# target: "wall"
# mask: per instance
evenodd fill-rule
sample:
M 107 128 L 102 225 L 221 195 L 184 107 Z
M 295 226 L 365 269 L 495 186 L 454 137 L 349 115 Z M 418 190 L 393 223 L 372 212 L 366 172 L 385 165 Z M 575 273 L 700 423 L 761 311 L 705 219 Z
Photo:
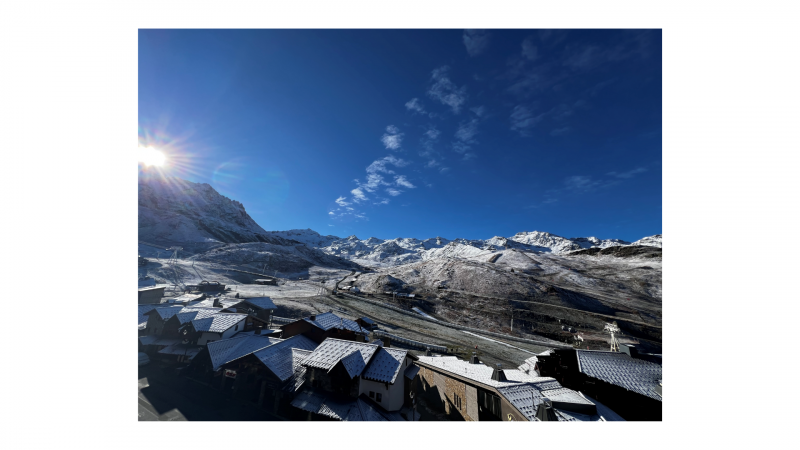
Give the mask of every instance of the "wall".
M 404 396 L 406 379 L 403 373 L 410 364 L 410 358 L 406 357 L 404 363 L 400 369 L 394 384 L 389 384 L 387 389 L 387 383 L 373 381 L 360 378 L 359 390 L 359 394 L 365 394 L 368 398 L 370 391 L 382 394 L 382 401 L 378 402 L 376 398 L 372 399 L 388 411 L 397 411 L 401 409 L 405 400 Z

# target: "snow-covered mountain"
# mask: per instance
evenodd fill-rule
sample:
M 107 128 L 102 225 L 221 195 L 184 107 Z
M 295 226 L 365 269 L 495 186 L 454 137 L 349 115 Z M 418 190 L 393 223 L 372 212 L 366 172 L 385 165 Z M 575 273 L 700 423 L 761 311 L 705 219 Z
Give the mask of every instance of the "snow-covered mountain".
M 541 231 L 521 232 L 509 237 L 496 236 L 486 240 L 448 239 L 438 237 L 421 240 L 414 238 L 381 239 L 373 237 L 362 240 L 355 236 L 344 238 L 331 235 L 324 236 L 310 229 L 298 229 L 282 231 L 266 231 L 249 216 L 242 204 L 219 194 L 210 185 L 195 183 L 176 178 L 139 176 L 139 240 L 150 242 L 206 242 L 239 243 L 262 242 L 284 246 L 301 245 L 359 263 L 393 266 L 439 258 L 472 258 L 507 249 L 559 255 L 582 249 L 632 245 L 626 241 L 591 237 L 567 238 Z M 661 247 L 661 234 L 641 239 L 633 244 Z
M 630 245 L 650 246 L 662 248 L 662 235 L 660 234 L 651 236 L 645 237 L 639 240 Z
M 139 240 L 161 242 L 222 242 L 226 243 L 267 242 L 267 233 L 249 216 L 240 202 L 222 196 L 209 185 L 196 183 L 172 177 L 156 177 L 140 176 L 138 187 L 138 216 Z

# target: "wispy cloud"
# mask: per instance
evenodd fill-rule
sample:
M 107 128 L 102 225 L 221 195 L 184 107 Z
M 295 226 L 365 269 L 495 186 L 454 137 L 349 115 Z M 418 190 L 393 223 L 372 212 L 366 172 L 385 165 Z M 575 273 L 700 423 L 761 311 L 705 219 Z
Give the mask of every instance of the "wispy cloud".
M 590 191 L 603 184 L 601 181 L 593 179 L 591 176 L 585 176 L 578 175 L 574 176 L 571 176 L 564 179 L 564 185 L 566 189 L 571 191 L 578 192 L 586 192 Z
M 437 129 L 435 127 L 431 126 L 425 133 L 426 136 L 431 139 L 435 140 L 440 136 L 441 132 Z
M 386 189 L 386 191 L 389 195 L 393 196 L 397 196 L 401 194 L 403 192 L 401 191 L 393 188 L 390 188 Z
M 551 136 L 559 136 L 564 134 L 568 132 L 571 128 L 569 127 L 562 127 L 564 128 L 553 129 L 550 133 Z
M 488 47 L 490 40 L 490 33 L 484 30 L 466 29 L 463 34 L 463 42 L 469 55 L 472 57 L 476 56 L 484 52 Z
M 543 119 L 545 114 L 543 113 L 536 115 L 526 106 L 522 105 L 518 105 L 514 107 L 510 116 L 511 130 L 518 131 L 523 136 L 530 136 L 530 130 Z
M 394 176 L 395 182 L 398 186 L 400 186 L 408 188 L 413 188 L 417 187 L 415 186 L 410 182 L 407 179 L 404 175 Z
M 367 198 L 361 188 L 356 188 L 350 191 L 353 196 L 354 200 L 356 203 L 367 200 Z
M 445 105 L 450 107 L 455 114 L 459 113 L 467 98 L 466 86 L 458 88 L 448 77 L 449 66 L 443 66 L 434 70 L 431 77 L 432 84 L 427 92 L 429 96 Z
M 418 99 L 419 98 L 413 98 L 405 104 L 405 106 L 408 110 L 420 113 L 425 114 L 427 113 L 422 104 Z
M 473 137 L 477 134 L 478 130 L 477 128 L 478 122 L 477 118 L 472 120 L 465 122 L 460 123 L 455 135 L 457 139 L 465 143 L 470 143 L 474 142 Z
M 527 60 L 532 61 L 536 60 L 538 55 L 538 51 L 537 47 L 534 43 L 533 37 L 528 37 L 522 41 L 521 48 L 522 46 L 522 56 L 526 58 Z
M 647 171 L 647 169 L 643 167 L 639 167 L 623 173 L 611 172 L 607 173 L 607 175 L 612 176 L 617 178 L 628 179 L 640 173 L 643 173 Z
M 480 106 L 476 107 L 470 108 L 470 112 L 471 110 L 478 118 L 483 117 L 486 113 L 486 108 L 483 106 Z
M 350 202 L 347 202 L 345 197 L 341 196 L 340 197 L 335 200 L 335 201 L 339 206 L 344 207 L 345 207 L 351 204 Z
M 400 149 L 403 135 L 395 125 L 389 125 L 386 129 L 386 133 L 382 136 L 381 140 L 387 149 L 395 150 Z

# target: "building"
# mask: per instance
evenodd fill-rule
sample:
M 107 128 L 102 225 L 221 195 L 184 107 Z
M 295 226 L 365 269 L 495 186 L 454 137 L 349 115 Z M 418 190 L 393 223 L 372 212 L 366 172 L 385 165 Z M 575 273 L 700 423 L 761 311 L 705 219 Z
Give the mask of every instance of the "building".
M 253 282 L 256 284 L 263 285 L 277 285 L 277 281 L 275 279 L 271 278 L 263 278 L 261 279 L 257 279 Z
M 470 361 L 463 361 L 455 357 L 431 356 L 421 356 L 415 364 L 420 367 L 421 390 L 429 402 L 440 407 L 451 417 L 471 421 L 592 421 L 623 420 L 619 416 L 606 407 L 573 390 L 564 388 L 557 380 L 547 377 L 532 376 L 520 370 L 505 370 L 498 366 L 494 368 L 483 365 L 474 354 Z
M 371 331 L 377 328 L 377 324 L 371 319 L 367 317 L 358 318 L 355 322 L 364 329 L 367 330 Z
M 542 375 L 553 377 L 566 387 L 581 391 L 585 394 L 606 404 L 626 420 L 633 421 L 639 420 L 656 421 L 662 420 L 662 365 L 652 361 L 661 361 L 660 355 L 640 354 L 635 347 L 623 344 L 619 347 L 623 352 L 579 350 L 571 349 L 555 350 L 549 355 L 538 356 L 537 369 Z
M 196 304 L 202 301 L 206 297 L 204 293 L 194 294 L 187 293 L 180 296 L 171 299 L 167 299 L 164 303 L 169 304 L 173 304 L 187 306 L 191 304 Z
M 353 320 L 345 319 L 336 315 L 332 312 L 322 314 L 313 315 L 282 326 L 282 338 L 286 339 L 295 335 L 302 334 L 316 342 L 321 343 L 329 338 L 364 342 L 370 331 L 363 328 Z
M 285 414 L 289 409 L 289 402 L 294 398 L 295 392 L 304 385 L 306 368 L 300 364 L 317 348 L 317 343 L 302 335 L 297 335 L 285 340 L 270 338 L 273 344 L 254 351 L 247 349 L 225 353 L 224 356 L 214 355 L 215 350 L 209 343 L 209 353 L 217 363 L 220 376 L 221 389 L 231 389 L 235 396 L 252 401 L 263 407 L 268 407 L 274 414 Z
M 247 314 L 251 314 L 268 323 L 271 323 L 273 313 L 277 308 L 271 298 L 267 297 L 259 297 L 255 298 L 223 298 L 217 299 L 217 305 L 226 309 L 226 311 Z
M 156 308 L 156 304 L 146 304 L 144 305 L 138 305 L 138 335 L 141 336 L 147 333 L 146 329 L 148 317 L 147 313 L 151 311 Z
M 165 287 L 147 286 L 149 287 L 144 287 L 138 288 L 138 304 L 156 304 L 161 303 L 162 299 L 164 295 Z
M 184 307 L 180 305 L 171 305 L 169 306 L 157 306 L 150 310 L 143 313 L 147 318 L 144 329 L 145 329 L 147 335 L 160 336 L 168 319 L 180 312 Z
M 202 346 L 206 345 L 209 342 L 229 338 L 239 332 L 244 332 L 255 331 L 259 328 L 267 328 L 265 322 L 257 317 L 243 314 L 218 313 L 208 317 L 204 317 L 192 320 L 181 331 L 192 344 Z
M 417 358 L 406 350 L 389 349 L 373 344 L 328 338 L 317 347 L 300 365 L 306 367 L 304 389 L 292 402 L 292 406 L 307 413 L 306 418 L 310 420 L 365 420 L 364 410 L 380 411 L 373 420 L 404 420 L 398 411 L 410 406 L 412 389 L 417 370 L 413 363 Z

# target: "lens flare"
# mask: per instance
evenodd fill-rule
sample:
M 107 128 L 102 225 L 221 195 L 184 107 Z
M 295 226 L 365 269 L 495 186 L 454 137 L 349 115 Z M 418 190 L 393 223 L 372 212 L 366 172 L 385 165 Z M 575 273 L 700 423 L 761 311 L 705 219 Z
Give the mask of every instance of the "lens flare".
M 146 166 L 157 166 L 159 167 L 164 165 L 166 161 L 166 157 L 163 152 L 148 146 L 149 147 L 143 147 L 139 146 L 138 149 L 138 161 Z

